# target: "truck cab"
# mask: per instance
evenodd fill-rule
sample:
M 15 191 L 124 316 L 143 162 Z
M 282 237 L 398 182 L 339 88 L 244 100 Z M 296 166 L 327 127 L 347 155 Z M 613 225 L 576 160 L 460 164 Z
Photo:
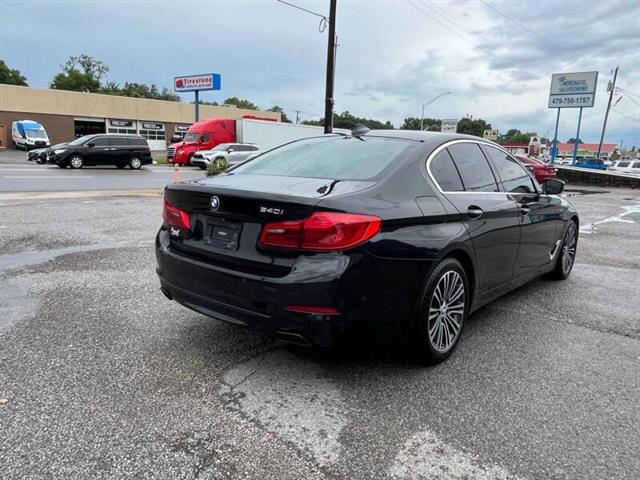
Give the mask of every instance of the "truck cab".
M 174 143 L 168 147 L 167 156 L 169 163 L 183 165 L 191 165 L 193 156 L 196 152 L 204 150 L 211 150 L 216 146 L 223 143 L 231 143 L 236 140 L 235 121 L 228 119 L 221 119 L 209 119 L 197 122 L 191 125 L 181 142 Z

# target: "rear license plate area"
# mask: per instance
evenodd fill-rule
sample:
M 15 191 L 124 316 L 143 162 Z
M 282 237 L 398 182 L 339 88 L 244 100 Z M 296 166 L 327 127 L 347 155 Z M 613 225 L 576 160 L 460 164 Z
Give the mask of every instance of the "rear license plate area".
M 205 243 L 215 248 L 227 251 L 235 251 L 238 249 L 241 230 L 241 225 L 236 223 L 216 221 L 208 221 L 205 237 Z

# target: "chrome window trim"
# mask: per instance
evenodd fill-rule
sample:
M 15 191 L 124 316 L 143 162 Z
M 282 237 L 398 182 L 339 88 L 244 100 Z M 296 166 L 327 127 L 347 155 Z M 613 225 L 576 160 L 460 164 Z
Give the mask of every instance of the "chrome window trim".
M 445 191 L 442 189 L 432 173 L 430 166 L 433 159 L 437 154 L 448 146 L 460 143 L 472 143 L 478 145 L 478 146 L 483 145 L 494 148 L 503 152 L 512 158 L 514 156 L 498 145 L 483 140 L 467 139 L 450 140 L 439 146 L 430 153 L 426 161 L 426 169 L 429 177 L 440 193 L 449 195 L 450 194 L 481 194 L 485 195 L 489 194 L 508 195 L 531 195 L 531 193 L 513 192 L 497 191 L 499 192 L 469 191 Z M 521 167 L 534 182 L 534 186 L 538 185 L 538 184 L 527 169 Z M 502 182 L 496 179 L 496 182 L 500 188 Z M 519 165 L 521 163 L 514 158 Z M 541 192 L 534 192 L 537 194 L 541 194 Z M 488 163 L 490 161 L 486 159 Z

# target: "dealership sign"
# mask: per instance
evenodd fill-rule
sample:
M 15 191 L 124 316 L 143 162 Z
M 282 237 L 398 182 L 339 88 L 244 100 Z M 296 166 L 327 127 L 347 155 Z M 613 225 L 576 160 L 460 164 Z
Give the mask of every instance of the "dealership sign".
M 183 92 L 207 90 L 221 90 L 221 74 L 210 73 L 210 74 L 195 75 L 175 77 L 174 80 L 174 90 L 177 92 Z
M 456 133 L 457 131 L 458 120 L 456 119 L 442 119 L 441 124 L 441 132 L 444 133 Z
M 110 122 L 111 126 L 116 127 L 125 127 L 129 128 L 133 127 L 133 122 L 130 120 L 125 120 L 111 119 Z
M 552 75 L 548 107 L 551 108 L 568 108 L 593 107 L 594 103 L 597 83 L 598 74 L 597 70 L 592 72 L 587 72 L 556 74 Z

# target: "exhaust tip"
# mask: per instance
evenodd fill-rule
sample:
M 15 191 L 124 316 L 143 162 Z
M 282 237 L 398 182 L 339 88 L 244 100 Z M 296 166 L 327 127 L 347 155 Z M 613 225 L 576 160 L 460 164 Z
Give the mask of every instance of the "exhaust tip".
M 277 331 L 275 334 L 276 338 L 284 342 L 295 345 L 307 347 L 311 347 L 313 345 L 305 337 L 299 334 L 291 332 Z
M 160 289 L 164 296 L 169 300 L 173 300 L 172 296 L 169 291 L 165 288 L 164 287 L 160 287 Z

